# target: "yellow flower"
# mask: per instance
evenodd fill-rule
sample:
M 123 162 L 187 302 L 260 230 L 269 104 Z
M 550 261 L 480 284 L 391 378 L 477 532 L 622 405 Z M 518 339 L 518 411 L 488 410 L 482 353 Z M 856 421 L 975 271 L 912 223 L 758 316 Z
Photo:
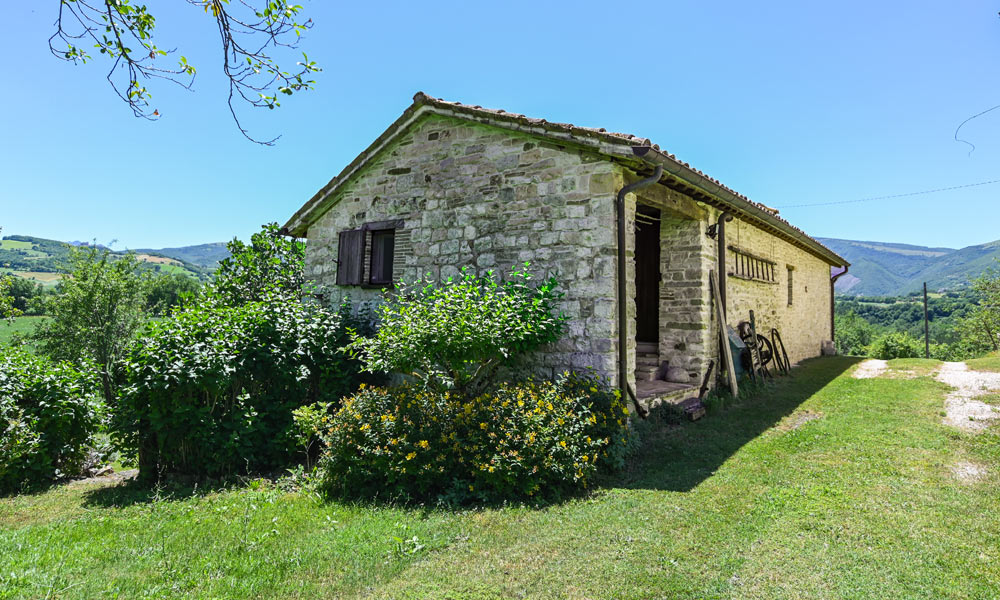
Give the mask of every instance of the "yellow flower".
M 568 447 L 567 446 L 567 442 L 565 440 L 561 440 L 563 441 L 560 441 L 560 445 L 564 448 Z
M 551 402 L 548 402 L 546 405 L 547 410 L 551 411 L 553 410 L 553 406 Z
M 523 400 L 518 400 L 518 407 L 523 407 L 525 403 L 524 402 Z
M 420 447 L 425 449 L 429 448 L 429 442 L 426 440 L 420 440 L 417 445 Z
M 474 487 L 473 485 L 469 485 L 469 492 L 474 491 Z
M 563 425 L 565 422 L 563 418 L 558 418 L 557 421 L 558 425 Z
M 363 431 L 370 429 L 370 425 L 366 423 L 361 425 L 360 430 Z
M 411 452 L 406 456 L 406 460 L 411 460 L 416 457 L 416 453 L 415 452 Z
M 589 458 L 586 454 L 582 456 L 582 460 L 585 462 L 588 462 Z
M 366 384 L 364 383 L 360 383 L 359 386 L 359 390 L 363 390 L 366 388 Z
M 489 466 L 488 469 L 489 472 L 491 473 L 495 471 L 495 467 L 493 466 Z
M 487 429 L 487 425 L 485 422 L 481 422 L 480 424 L 480 428 L 484 430 Z

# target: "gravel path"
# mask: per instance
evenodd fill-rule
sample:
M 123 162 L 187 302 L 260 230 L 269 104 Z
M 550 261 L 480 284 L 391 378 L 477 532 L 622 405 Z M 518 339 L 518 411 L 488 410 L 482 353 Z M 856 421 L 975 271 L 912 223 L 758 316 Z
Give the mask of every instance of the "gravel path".
M 1000 409 L 975 399 L 976 397 L 1000 391 L 1000 373 L 981 372 L 969 370 L 964 362 L 945 362 L 935 379 L 955 389 L 947 395 L 945 423 L 967 431 L 980 431 L 986 428 L 991 420 L 1000 418 Z
M 873 359 L 863 361 L 854 372 L 852 377 L 859 379 L 873 378 L 882 375 L 888 368 L 887 360 Z

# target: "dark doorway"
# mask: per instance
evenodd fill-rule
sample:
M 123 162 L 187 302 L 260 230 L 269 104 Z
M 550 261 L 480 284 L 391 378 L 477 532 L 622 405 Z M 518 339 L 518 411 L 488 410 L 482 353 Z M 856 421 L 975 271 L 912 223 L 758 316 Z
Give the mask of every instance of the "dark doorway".
M 636 211 L 635 240 L 636 291 L 636 342 L 657 344 L 659 337 L 659 305 L 660 269 L 660 210 L 639 204 Z

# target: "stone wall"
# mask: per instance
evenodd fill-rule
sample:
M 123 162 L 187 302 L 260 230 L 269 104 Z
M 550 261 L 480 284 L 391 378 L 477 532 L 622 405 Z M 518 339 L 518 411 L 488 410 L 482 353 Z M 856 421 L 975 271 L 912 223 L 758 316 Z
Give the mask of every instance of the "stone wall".
M 772 327 L 778 328 L 792 363 L 820 354 L 822 341 L 831 339 L 830 265 L 822 259 L 747 222 L 735 219 L 726 225 L 726 243 L 753 256 L 773 263 L 774 282 L 740 278 L 734 274 L 735 252 L 727 249 L 727 270 L 730 274 L 727 280 L 727 318 L 733 327 L 740 321 L 749 319 L 749 311 L 754 309 L 758 332 L 767 335 Z M 791 302 L 789 305 L 789 273 L 791 273 Z M 712 223 L 717 219 L 717 211 L 713 210 Z
M 711 327 L 712 319 L 708 273 L 714 266 L 713 246 L 709 245 L 706 235 L 708 211 L 688 196 L 662 186 L 651 186 L 639 190 L 639 203 L 660 209 L 660 306 L 659 323 L 660 327 L 658 349 L 660 361 L 684 368 L 690 374 L 690 383 L 699 384 L 707 365 L 713 340 Z
M 414 280 L 419 274 L 438 279 L 456 275 L 464 265 L 480 273 L 490 269 L 501 273 L 529 261 L 536 275 L 556 274 L 565 293 L 560 309 L 569 317 L 567 336 L 541 356 L 541 374 L 590 367 L 612 377 L 616 372 L 616 252 L 614 196 L 622 184 L 621 167 L 587 152 L 544 142 L 530 136 L 437 115 L 427 115 L 418 120 L 384 152 L 338 191 L 336 202 L 307 231 L 306 273 L 328 292 L 328 302 L 338 302 L 348 294 L 355 303 L 373 303 L 381 297 L 381 290 L 354 286 L 336 287 L 338 233 L 372 222 L 402 218 L 404 225 L 398 230 L 393 279 Z
M 479 273 L 491 269 L 501 273 L 529 261 L 536 275 L 556 274 L 566 294 L 560 308 L 569 317 L 567 336 L 540 355 L 538 373 L 549 376 L 566 369 L 593 368 L 617 382 L 617 293 L 615 193 L 626 183 L 636 181 L 636 175 L 589 150 L 549 142 L 529 135 L 436 114 L 420 115 L 393 143 L 339 188 L 330 208 L 308 227 L 306 273 L 327 292 L 327 300 L 335 304 L 348 295 L 356 304 L 375 303 L 382 297 L 381 289 L 336 285 L 338 234 L 377 221 L 403 220 L 396 234 L 394 281 L 426 275 L 436 279 L 457 275 L 463 266 Z M 660 209 L 660 360 L 687 369 L 692 384 L 700 383 L 709 359 L 718 360 L 718 331 L 709 286 L 709 271 L 716 269 L 716 242 L 707 236 L 707 227 L 717 220 L 719 211 L 662 185 L 653 185 L 626 196 L 628 348 L 629 383 L 634 384 L 636 314 L 634 222 L 637 202 Z M 729 320 L 733 326 L 754 308 L 761 332 L 778 326 L 792 362 L 820 354 L 821 341 L 830 339 L 829 265 L 811 254 L 748 223 L 735 220 L 727 224 L 727 243 L 774 265 L 774 282 L 727 277 Z M 788 267 L 792 268 L 792 304 L 788 304 Z M 732 272 L 734 253 L 728 252 L 727 263 Z

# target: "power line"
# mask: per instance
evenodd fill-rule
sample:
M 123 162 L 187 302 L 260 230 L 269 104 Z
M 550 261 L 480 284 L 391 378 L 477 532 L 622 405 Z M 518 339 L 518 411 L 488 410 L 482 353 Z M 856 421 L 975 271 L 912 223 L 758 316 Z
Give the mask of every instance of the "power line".
M 820 206 L 845 204 L 890 199 L 923 195 L 942 192 L 1000 183 L 1000 179 L 999 179 L 948 187 L 926 190 L 914 192 L 882 196 L 863 198 L 850 200 L 803 204 L 779 206 L 775 208 L 790 208 Z
M 969 156 L 975 151 L 976 147 L 974 144 L 964 139 L 958 137 L 959 132 L 965 124 L 977 118 L 1000 108 L 1000 105 L 996 105 L 977 114 L 973 115 L 961 122 L 956 129 L 953 136 L 955 141 L 966 144 L 966 145 L 970 146 Z

